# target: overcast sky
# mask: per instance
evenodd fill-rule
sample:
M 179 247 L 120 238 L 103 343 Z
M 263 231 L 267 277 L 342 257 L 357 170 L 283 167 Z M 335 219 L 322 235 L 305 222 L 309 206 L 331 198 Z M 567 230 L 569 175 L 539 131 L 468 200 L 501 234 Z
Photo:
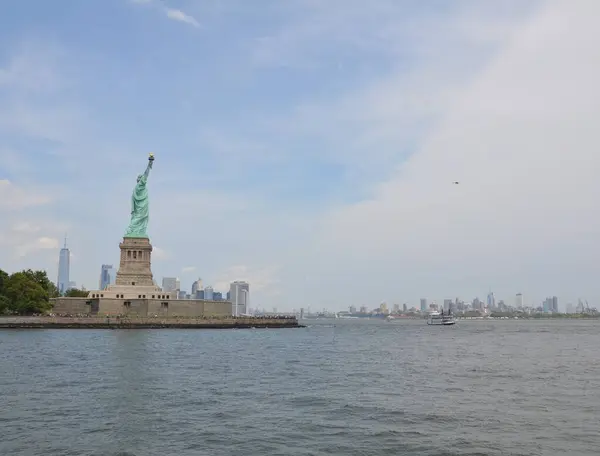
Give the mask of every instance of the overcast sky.
M 108 0 L 93 2 L 14 0 L 3 6 L 0 28 L 0 268 L 11 272 L 24 268 L 44 269 L 56 280 L 58 253 L 65 231 L 72 254 L 71 279 L 89 289 L 97 287 L 102 262 L 118 266 L 118 245 L 129 222 L 130 194 L 152 151 L 157 156 L 149 182 L 154 277 L 179 276 L 186 291 L 197 278 L 225 292 L 231 280 L 249 280 L 254 307 L 343 309 L 350 305 L 376 307 L 380 302 L 417 304 L 418 299 L 484 298 L 490 288 L 510 305 L 521 291 L 527 304 L 538 304 L 548 295 L 558 295 L 561 307 L 581 296 L 598 306 L 600 158 L 600 27 L 600 2 L 593 0 L 536 1 L 306 0 Z

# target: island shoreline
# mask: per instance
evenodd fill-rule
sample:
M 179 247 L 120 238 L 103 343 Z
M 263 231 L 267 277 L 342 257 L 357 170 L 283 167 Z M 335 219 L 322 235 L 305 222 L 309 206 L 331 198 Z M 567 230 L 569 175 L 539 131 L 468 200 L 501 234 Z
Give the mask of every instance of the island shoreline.
M 296 318 L 263 318 L 257 317 L 235 318 L 226 318 L 220 319 L 214 318 L 200 319 L 192 318 L 188 319 L 180 318 L 130 318 L 108 317 L 1 317 L 0 322 L 0 329 L 139 329 L 268 329 L 305 328 L 306 326 L 299 324 Z

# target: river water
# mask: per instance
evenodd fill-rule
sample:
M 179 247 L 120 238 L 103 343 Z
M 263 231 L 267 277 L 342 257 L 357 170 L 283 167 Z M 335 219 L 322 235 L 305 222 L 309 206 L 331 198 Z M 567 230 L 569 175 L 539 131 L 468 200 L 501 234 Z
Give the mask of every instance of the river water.
M 334 320 L 308 323 L 308 328 L 275 330 L 0 330 L 0 456 L 55 456 L 320 455 L 595 455 L 600 454 L 600 321 L 464 321 L 453 327 L 428 327 L 423 321 L 389 322 L 378 321 Z

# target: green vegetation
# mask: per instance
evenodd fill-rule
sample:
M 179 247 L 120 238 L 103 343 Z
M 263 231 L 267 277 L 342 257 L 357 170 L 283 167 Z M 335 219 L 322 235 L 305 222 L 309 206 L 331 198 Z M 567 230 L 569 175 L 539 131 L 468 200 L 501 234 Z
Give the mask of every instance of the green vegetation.
M 89 291 L 81 289 L 73 288 L 71 288 L 66 291 L 64 295 L 66 297 L 87 297 L 89 293 Z
M 45 271 L 34 271 L 30 269 L 14 273 L 10 275 L 0 269 L 0 314 L 9 314 L 28 315 L 48 312 L 52 306 L 49 299 L 60 295 L 55 285 L 49 280 Z

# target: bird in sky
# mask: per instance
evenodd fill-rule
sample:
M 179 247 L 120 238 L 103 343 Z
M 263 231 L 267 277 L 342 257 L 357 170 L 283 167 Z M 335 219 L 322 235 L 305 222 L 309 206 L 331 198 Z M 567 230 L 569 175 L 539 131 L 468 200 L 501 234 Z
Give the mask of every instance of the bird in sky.
M 458 181 L 454 181 L 453 184 L 457 185 L 460 183 Z

